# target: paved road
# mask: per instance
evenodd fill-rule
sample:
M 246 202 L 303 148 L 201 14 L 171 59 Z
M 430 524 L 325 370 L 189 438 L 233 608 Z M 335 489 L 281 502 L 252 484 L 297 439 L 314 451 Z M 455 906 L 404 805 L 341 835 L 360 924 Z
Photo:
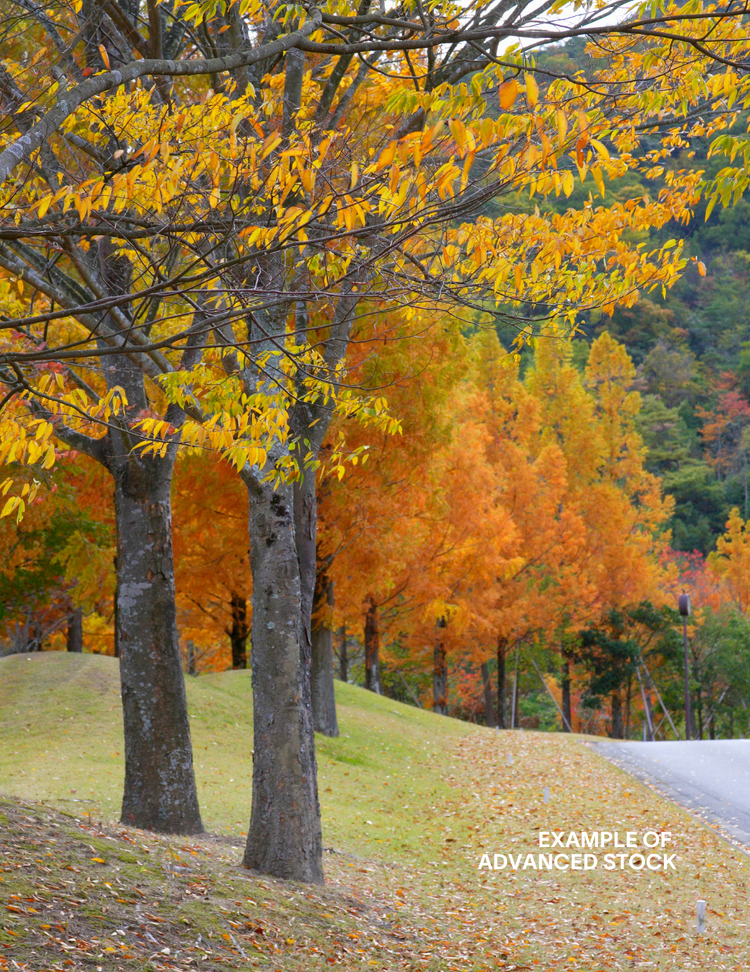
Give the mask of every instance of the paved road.
M 721 829 L 750 849 L 750 739 L 682 742 L 634 742 L 606 741 L 590 743 L 592 748 L 638 779 L 649 781 L 664 795 L 696 813 L 704 819 L 720 825 Z

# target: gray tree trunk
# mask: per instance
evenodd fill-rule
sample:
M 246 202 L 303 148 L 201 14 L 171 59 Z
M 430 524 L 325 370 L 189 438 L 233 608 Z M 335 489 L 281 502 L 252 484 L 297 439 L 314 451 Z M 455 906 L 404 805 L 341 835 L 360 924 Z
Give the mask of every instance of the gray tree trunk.
M 331 417 L 331 404 L 299 394 L 290 418 L 291 437 L 272 443 L 264 469 L 246 466 L 241 473 L 249 494 L 250 563 L 253 576 L 251 654 L 254 715 L 254 763 L 251 819 L 243 862 L 248 867 L 276 877 L 322 884 L 322 841 L 310 680 L 312 659 L 311 618 L 316 572 L 317 501 L 314 468 L 306 460 L 317 458 Z M 262 375 L 252 362 L 244 372 L 247 390 L 257 390 L 259 381 L 274 395 L 286 382 L 278 348 L 286 342 L 287 307 L 256 313 L 249 325 L 256 355 L 266 355 Z M 332 378 L 344 357 L 358 297 L 340 296 L 322 355 Z M 293 121 L 294 105 L 299 105 L 303 59 L 295 56 L 286 64 L 283 133 Z M 259 278 L 253 282 L 274 293 L 288 290 L 287 269 L 278 254 L 259 262 Z M 280 462 L 295 461 L 301 477 L 293 484 L 268 482 Z M 307 343 L 305 304 L 299 304 L 295 313 L 298 324 L 297 344 Z
M 485 661 L 481 666 L 481 674 L 483 686 L 483 692 L 486 722 L 488 727 L 493 728 L 497 726 L 495 715 L 494 702 L 490 674 L 488 665 Z
M 252 811 L 243 863 L 248 867 L 277 877 L 322 884 L 322 839 L 317 788 L 317 773 L 310 699 L 310 650 L 304 634 L 300 568 L 295 540 L 294 485 L 264 483 L 249 470 L 242 471 L 248 489 L 250 509 L 250 558 L 253 578 L 251 656 L 254 716 L 254 749 Z
M 184 681 L 176 623 L 174 573 L 172 552 L 170 487 L 174 453 L 163 458 L 126 456 L 124 461 L 114 461 L 118 578 L 116 639 L 119 649 L 125 744 L 125 778 L 121 822 L 143 829 L 169 833 L 197 833 L 203 831 L 193 770 L 191 741 Z
M 436 640 L 434 647 L 433 676 L 433 710 L 436 714 L 447 715 L 448 711 L 447 697 L 448 691 L 448 676 L 445 647 L 441 633 L 446 625 L 445 619 L 440 619 L 437 624 Z
M 125 415 L 110 423 L 106 436 L 96 440 L 59 424 L 55 433 L 74 448 L 91 456 L 108 470 L 113 479 L 116 531 L 115 652 L 119 656 L 124 729 L 125 775 L 121 820 L 125 824 L 166 833 L 197 833 L 203 831 L 193 769 L 191 740 L 176 618 L 170 494 L 176 448 L 169 445 L 164 456 L 146 455 L 133 451 L 139 437 L 133 435 L 131 423 L 149 406 L 144 377 L 138 365 L 122 355 L 103 358 L 102 371 L 109 388 L 122 387 L 128 403 Z M 100 243 L 100 269 L 108 293 L 122 293 L 128 279 L 128 262 L 112 256 L 107 244 Z M 165 418 L 177 427 L 185 415 L 176 405 L 168 407 Z
M 365 668 L 365 688 L 381 695 L 379 650 L 380 644 L 378 610 L 378 605 L 371 593 L 366 599 L 367 607 L 364 630 Z
M 79 653 L 83 652 L 83 640 L 82 609 L 77 607 L 69 616 L 67 623 L 67 651 Z
M 503 638 L 498 638 L 496 654 L 497 666 L 497 726 L 501 729 L 507 728 L 506 717 L 506 663 L 507 641 Z
M 340 674 L 339 676 L 341 681 L 348 682 L 348 650 L 346 626 L 342 625 L 340 629 L 340 647 L 339 654 Z
M 564 717 L 562 728 L 562 732 L 569 732 L 568 726 L 572 726 L 571 699 L 571 685 L 570 662 L 568 658 L 564 658 L 561 669 L 562 709 Z M 621 738 L 622 732 L 620 727 L 620 734 L 617 738 Z M 621 715 L 620 717 L 620 725 L 621 727 Z
M 232 625 L 225 630 L 230 639 L 232 658 L 232 670 L 241 670 L 247 668 L 247 660 L 246 645 L 250 631 L 247 619 L 247 602 L 245 597 L 232 591 L 230 603 L 232 618 Z
M 311 696 L 314 730 L 330 737 L 339 736 L 334 691 L 334 662 L 333 635 L 328 614 L 334 603 L 334 589 L 333 584 L 324 565 L 318 571 L 313 608 L 311 636 L 312 657 L 311 666 Z
M 623 735 L 622 704 L 619 691 L 614 691 L 611 695 L 611 738 L 622 739 Z

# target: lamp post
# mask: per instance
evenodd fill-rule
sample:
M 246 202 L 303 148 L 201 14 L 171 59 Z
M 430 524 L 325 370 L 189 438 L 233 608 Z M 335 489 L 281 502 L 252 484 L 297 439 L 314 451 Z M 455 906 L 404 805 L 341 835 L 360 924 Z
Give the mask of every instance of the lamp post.
M 685 700 L 685 734 L 686 740 L 691 740 L 691 719 L 690 696 L 688 649 L 687 620 L 690 615 L 690 596 L 686 593 L 681 593 L 678 599 L 678 608 L 683 620 L 684 664 Z

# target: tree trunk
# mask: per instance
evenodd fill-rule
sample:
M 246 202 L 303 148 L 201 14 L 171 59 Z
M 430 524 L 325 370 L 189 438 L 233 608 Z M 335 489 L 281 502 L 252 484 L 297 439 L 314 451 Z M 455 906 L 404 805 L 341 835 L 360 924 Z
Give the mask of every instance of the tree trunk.
M 561 669 L 562 707 L 564 716 L 562 728 L 563 732 L 569 732 L 568 726 L 572 727 L 571 704 L 571 689 L 570 662 L 568 658 L 564 658 Z
M 626 712 L 624 738 L 630 739 L 631 727 L 631 716 L 632 694 L 632 674 L 628 678 L 626 685 Z
M 82 609 L 77 607 L 68 617 L 67 624 L 67 651 L 79 653 L 83 652 L 83 640 Z
M 240 472 L 249 492 L 250 560 L 253 580 L 251 654 L 254 715 L 254 749 L 252 811 L 243 863 L 247 866 L 275 877 L 323 883 L 322 842 L 311 690 L 312 641 L 311 620 L 317 561 L 316 539 L 317 523 L 316 476 L 306 458 L 317 459 L 332 413 L 330 401 L 312 401 L 300 393 L 290 416 L 291 438 L 273 442 L 264 469 L 247 466 Z M 279 348 L 285 341 L 288 307 L 255 314 L 250 330 L 255 353 L 267 356 L 262 376 L 252 366 L 245 375 L 247 388 L 257 388 L 259 379 L 271 394 L 279 393 L 274 372 L 282 374 Z M 323 354 L 332 377 L 346 353 L 354 310 L 359 297 L 340 296 Z M 262 286 L 270 292 L 287 290 L 286 265 L 276 254 L 260 263 Z M 286 73 L 284 99 L 292 120 L 302 78 L 298 63 L 293 73 Z M 294 484 L 268 482 L 268 474 L 275 474 L 278 462 L 292 460 L 301 476 Z M 307 343 L 307 313 L 303 304 L 296 309 L 298 343 Z
M 118 600 L 116 642 L 119 646 L 125 744 L 125 781 L 121 822 L 143 829 L 169 833 L 197 833 L 203 830 L 197 800 L 183 671 L 176 626 L 174 576 L 172 551 L 170 487 L 173 458 L 131 457 L 123 464 L 117 463 L 115 475 L 115 508 L 117 527 Z
M 164 455 L 145 455 L 134 448 L 144 439 L 133 427 L 151 407 L 139 355 L 103 355 L 97 367 L 109 390 L 123 389 L 127 403 L 124 413 L 109 418 L 106 435 L 95 439 L 56 420 L 54 433 L 71 448 L 86 453 L 113 476 L 116 530 L 117 532 L 114 653 L 119 656 L 125 747 L 125 781 L 122 808 L 122 823 L 169 833 L 197 833 L 203 830 L 197 801 L 184 680 L 177 630 L 171 528 L 170 486 L 176 451 L 175 441 L 165 447 Z M 102 237 L 96 244 L 86 248 L 84 261 L 98 289 L 112 297 L 131 292 L 132 268 L 128 258 L 119 254 L 111 241 Z M 169 405 L 163 416 L 176 430 L 186 416 L 178 405 Z M 113 312 L 107 325 L 116 333 L 128 324 L 127 312 Z M 184 349 L 180 365 L 189 370 L 196 360 L 197 345 Z
M 312 659 L 311 670 L 311 695 L 314 730 L 330 737 L 337 737 L 339 733 L 337 721 L 334 690 L 333 635 L 330 625 L 330 611 L 334 604 L 334 586 L 323 564 L 318 572 L 313 608 L 311 638 Z
M 448 711 L 447 697 L 448 689 L 448 674 L 446 662 L 446 653 L 442 635 L 442 631 L 446 626 L 445 618 L 440 618 L 437 623 L 436 641 L 434 647 L 433 686 L 433 711 L 438 714 L 447 715 Z
M 247 660 L 246 645 L 250 631 L 247 619 L 247 603 L 246 598 L 233 591 L 230 600 L 232 619 L 232 628 L 225 629 L 230 639 L 232 655 L 232 670 L 238 670 L 247 669 Z
M 379 633 L 378 606 L 372 594 L 366 597 L 367 608 L 364 631 L 365 667 L 365 688 L 381 695 L 379 656 Z
M 113 558 L 113 564 L 116 576 L 115 583 L 114 601 L 113 608 L 113 622 L 114 628 L 113 643 L 114 657 L 120 659 L 120 651 L 118 639 L 118 614 L 119 592 L 119 574 L 116 554 Z
M 483 691 L 486 723 L 488 727 L 495 728 L 497 724 L 495 717 L 494 701 L 492 692 L 491 677 L 487 662 L 481 664 L 481 674 L 483 685 Z
M 286 484 L 272 485 L 246 468 L 242 476 L 248 488 L 250 512 L 250 556 L 253 580 L 251 654 L 254 715 L 254 746 L 252 811 L 243 863 L 250 868 L 278 877 L 314 883 L 323 882 L 322 845 L 313 726 L 310 699 L 310 648 L 304 634 L 300 567 L 295 536 L 294 486 Z
M 340 629 L 340 650 L 339 654 L 340 680 L 346 683 L 348 682 L 348 651 L 346 626 L 342 625 Z
M 616 691 L 611 694 L 611 738 L 619 739 L 623 739 L 622 704 L 619 691 Z
M 501 729 L 506 729 L 506 662 L 507 640 L 503 638 L 498 638 L 496 653 L 497 665 L 497 727 Z
M 196 659 L 194 642 L 190 639 L 186 645 L 186 664 L 187 674 L 192 676 L 196 675 Z

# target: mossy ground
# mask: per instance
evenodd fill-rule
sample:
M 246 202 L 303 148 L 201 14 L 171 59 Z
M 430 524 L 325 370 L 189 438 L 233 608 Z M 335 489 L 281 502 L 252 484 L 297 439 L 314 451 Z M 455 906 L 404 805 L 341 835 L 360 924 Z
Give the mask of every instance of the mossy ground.
M 680 810 L 614 768 L 572 737 L 527 732 L 498 733 L 446 719 L 337 683 L 341 737 L 317 740 L 327 883 L 322 889 L 284 883 L 250 874 L 239 865 L 249 811 L 252 758 L 250 679 L 246 673 L 228 673 L 187 680 L 200 801 L 209 835 L 199 838 L 166 838 L 122 828 L 116 822 L 123 770 L 117 666 L 112 658 L 48 654 L 0 659 L 0 878 L 0 968 L 95 970 L 356 968 L 442 970 L 536 969 L 541 970 L 737 970 L 750 968 L 748 858 Z M 570 872 L 478 870 L 482 853 L 538 853 L 538 831 L 553 830 L 672 831 L 677 867 L 675 872 Z M 708 901 L 708 933 L 694 934 L 696 899 Z M 548 805 L 541 798 L 545 785 L 552 791 Z

